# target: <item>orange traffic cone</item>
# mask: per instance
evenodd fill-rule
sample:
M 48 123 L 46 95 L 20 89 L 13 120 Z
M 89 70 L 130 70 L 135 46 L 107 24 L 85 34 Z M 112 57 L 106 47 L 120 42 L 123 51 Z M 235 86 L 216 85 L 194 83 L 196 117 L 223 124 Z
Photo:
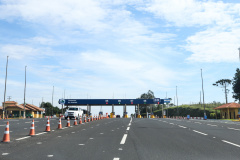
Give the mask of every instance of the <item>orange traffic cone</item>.
M 93 118 L 94 122 L 96 120 L 96 116 L 94 114 L 94 120 Z
M 85 115 L 84 122 L 84 123 L 88 122 L 86 121 L 86 117 Z
M 32 123 L 30 129 L 29 137 L 30 136 L 34 136 L 35 134 L 35 128 L 34 124 L 34 120 L 33 118 Z
M 50 122 L 49 118 L 48 118 L 46 126 L 46 128 L 45 132 L 50 132 Z
M 59 118 L 58 128 L 56 129 L 62 129 L 61 118 Z
M 76 116 L 75 118 L 73 126 L 74 125 L 79 125 L 77 123 Z
M 93 121 L 93 116 L 91 116 L 91 121 Z
M 79 125 L 80 124 L 82 124 L 82 119 L 80 115 Z
M 9 122 L 7 122 L 4 134 L 2 142 L 10 142 L 10 137 L 9 126 Z
M 90 117 L 88 117 L 88 122 L 90 122 Z
M 70 127 L 70 121 L 68 116 L 67 124 L 66 127 Z

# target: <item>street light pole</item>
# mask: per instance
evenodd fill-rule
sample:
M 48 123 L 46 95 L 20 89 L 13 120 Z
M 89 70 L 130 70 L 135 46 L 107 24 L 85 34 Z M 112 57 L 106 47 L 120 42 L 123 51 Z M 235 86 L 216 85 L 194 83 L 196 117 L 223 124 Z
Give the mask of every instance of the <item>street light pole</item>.
M 7 75 L 8 61 L 8 57 L 10 56 L 7 56 L 6 70 L 5 83 L 4 97 L 3 111 L 3 120 L 5 117 L 5 113 L 6 115 L 5 111 L 6 109 L 5 108 L 5 104 L 6 90 L 7 79 Z
M 202 86 L 202 90 L 203 98 L 204 112 L 204 119 L 206 115 L 205 109 L 204 96 L 203 82 L 202 70 L 201 68 L 201 72 Z
M 25 102 L 26 88 L 26 67 L 28 66 L 25 66 L 25 81 L 24 94 L 24 110 L 23 117 L 25 120 L 25 114 L 26 116 L 25 111 L 25 104 L 26 106 Z

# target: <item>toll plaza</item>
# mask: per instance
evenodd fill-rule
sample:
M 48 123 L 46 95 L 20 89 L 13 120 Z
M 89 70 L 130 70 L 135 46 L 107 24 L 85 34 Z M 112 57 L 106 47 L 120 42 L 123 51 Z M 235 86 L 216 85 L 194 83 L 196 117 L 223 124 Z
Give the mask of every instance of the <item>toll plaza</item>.
M 88 112 L 90 116 L 91 114 L 91 106 L 110 106 L 112 107 L 112 111 L 110 115 L 111 118 L 114 118 L 115 116 L 114 106 L 123 106 L 123 117 L 128 118 L 127 109 L 127 105 L 130 106 L 135 106 L 135 108 L 136 114 L 138 118 L 141 118 L 139 107 L 139 105 L 161 104 L 165 103 L 164 102 L 164 100 L 159 98 L 155 98 L 153 99 L 59 99 L 59 104 L 61 104 L 68 107 L 69 106 L 87 106 L 87 114 Z

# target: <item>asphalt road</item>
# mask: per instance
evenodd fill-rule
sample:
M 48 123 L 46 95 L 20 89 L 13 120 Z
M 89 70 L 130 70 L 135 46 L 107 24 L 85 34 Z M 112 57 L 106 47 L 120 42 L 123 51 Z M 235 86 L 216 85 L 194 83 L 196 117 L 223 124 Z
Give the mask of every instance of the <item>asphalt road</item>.
M 234 159 L 240 159 L 240 122 L 221 121 L 211 120 L 187 120 L 165 119 L 129 119 L 118 118 L 116 119 L 105 119 L 67 128 L 60 130 L 57 129 L 58 119 L 50 119 L 52 132 L 44 132 L 46 123 L 46 119 L 35 119 L 36 131 L 36 136 L 32 137 L 28 137 L 31 119 L 23 120 L 10 120 L 10 129 L 11 143 L 0 143 L 0 159 L 8 159 L 12 160 L 23 159 L 78 159 L 127 160 L 133 160 L 137 159 L 141 160 L 172 159 L 184 160 L 189 159 L 215 159 L 219 160 Z M 0 120 L 0 136 L 3 136 L 5 120 Z M 66 120 L 62 120 L 63 128 L 66 124 Z M 73 120 L 71 120 L 71 125 L 73 124 Z

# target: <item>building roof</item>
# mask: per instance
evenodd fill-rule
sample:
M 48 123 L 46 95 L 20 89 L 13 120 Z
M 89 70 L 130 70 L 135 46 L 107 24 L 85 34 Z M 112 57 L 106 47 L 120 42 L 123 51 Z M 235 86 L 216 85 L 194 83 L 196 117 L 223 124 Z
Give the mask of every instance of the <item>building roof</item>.
M 24 107 L 20 105 L 16 104 L 13 104 L 9 105 L 5 108 L 18 108 L 24 110 Z M 25 108 L 25 110 L 30 110 L 27 108 Z
M 213 109 L 220 109 L 233 108 L 240 108 L 240 104 L 232 102 L 233 103 L 228 103 L 215 108 Z
M 17 102 L 13 101 L 5 101 L 5 104 L 17 104 Z M 1 103 L 4 104 L 4 102 Z
M 39 111 L 45 111 L 43 109 L 31 104 L 26 104 L 25 107 L 26 108 L 30 109 L 28 110 Z M 22 104 L 20 105 L 24 107 L 24 104 Z

